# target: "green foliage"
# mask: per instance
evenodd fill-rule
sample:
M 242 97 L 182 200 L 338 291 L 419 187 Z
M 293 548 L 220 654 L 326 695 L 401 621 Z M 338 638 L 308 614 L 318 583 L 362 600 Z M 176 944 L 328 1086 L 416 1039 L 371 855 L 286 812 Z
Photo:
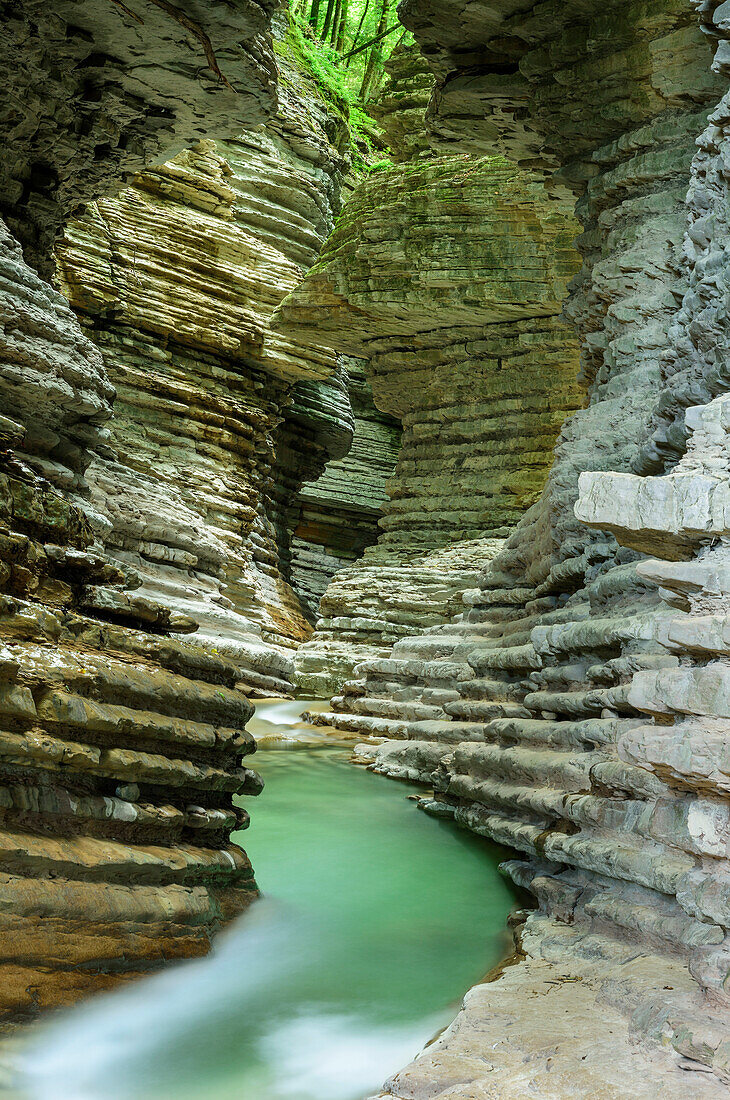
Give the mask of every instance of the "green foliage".
M 312 0 L 289 0 L 289 30 L 288 41 L 292 49 L 317 82 L 324 98 L 347 120 L 350 130 L 353 167 L 356 171 L 372 170 L 374 157 L 381 156 L 376 171 L 390 163 L 382 158 L 385 148 L 379 126 L 368 112 L 363 92 L 371 99 L 382 81 L 385 63 L 397 42 L 403 39 L 405 32 L 399 27 L 378 42 L 370 43 L 385 22 L 388 28 L 396 24 L 395 0 L 341 0 L 336 9 L 342 14 L 337 28 L 332 20 L 327 42 L 320 37 L 325 24 L 328 0 L 321 0 L 314 10 L 319 12 L 316 32 L 311 22 L 313 7 Z
M 371 174 L 389 170 L 395 166 L 392 160 L 388 158 L 384 158 L 374 162 L 370 163 L 368 167 L 368 173 Z

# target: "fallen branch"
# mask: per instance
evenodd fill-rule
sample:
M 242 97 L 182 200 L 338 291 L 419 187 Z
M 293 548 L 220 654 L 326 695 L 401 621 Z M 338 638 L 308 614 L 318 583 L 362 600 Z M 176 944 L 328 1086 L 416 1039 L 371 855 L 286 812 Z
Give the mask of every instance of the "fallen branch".
M 111 0 L 112 3 L 138 22 L 142 25 L 144 25 L 144 20 L 139 15 L 134 12 L 123 3 L 122 0 Z
M 396 29 L 402 28 L 402 24 L 397 22 L 380 34 L 371 39 L 358 48 L 351 51 L 340 59 L 343 62 L 361 52 L 389 35 Z
M 210 40 L 200 26 L 187 16 L 185 12 L 166 0 L 148 0 L 153 4 L 168 14 L 177 22 L 196 37 L 203 47 L 209 68 L 218 77 L 219 81 L 232 91 L 236 90 L 222 72 L 219 66 Z M 140 23 L 145 23 L 136 13 L 132 11 L 120 0 L 109 0 L 114 4 Z

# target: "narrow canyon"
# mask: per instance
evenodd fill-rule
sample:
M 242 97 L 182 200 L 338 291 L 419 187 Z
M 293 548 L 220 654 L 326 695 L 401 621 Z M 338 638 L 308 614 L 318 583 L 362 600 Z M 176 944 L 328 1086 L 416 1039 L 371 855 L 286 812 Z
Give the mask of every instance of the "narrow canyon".
M 183 1004 L 197 989 L 200 1044 L 209 1054 L 235 1041 L 218 1021 L 240 1013 L 236 1043 L 276 1025 L 283 959 L 314 1031 L 333 1027 L 297 966 L 325 945 L 268 907 L 279 897 L 329 911 L 339 953 L 311 966 L 339 977 L 321 1003 L 366 1004 L 372 1030 L 341 1052 L 334 1084 L 274 1086 L 262 1069 L 226 1091 L 194 1085 L 205 1100 L 360 1100 L 389 1075 L 376 1100 L 723 1098 L 730 1088 L 730 1 L 712 0 L 377 0 L 0 0 L 6 90 L 0 109 L 0 1067 L 22 1098 L 60 1098 L 17 1077 L 18 1051 L 41 1049 L 47 1021 L 62 1020 L 62 1046 L 104 1047 L 83 1016 L 85 1004 L 165 1017 L 165 988 Z M 130 1074 L 102 1091 L 66 1091 L 67 1100 L 167 1097 L 162 1088 L 133 1092 Z M 409 986 L 432 1030 L 413 1032 L 404 1006 L 383 1007 Z M 262 966 L 260 999 L 233 991 L 255 954 Z M 375 1034 L 386 1053 L 373 1081 L 357 1062 L 374 1063 Z

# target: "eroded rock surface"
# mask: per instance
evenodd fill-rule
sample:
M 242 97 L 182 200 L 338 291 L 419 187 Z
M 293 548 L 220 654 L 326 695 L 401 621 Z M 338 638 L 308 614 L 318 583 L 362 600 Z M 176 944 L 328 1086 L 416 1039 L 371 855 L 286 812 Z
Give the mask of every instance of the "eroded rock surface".
M 379 411 L 374 404 L 372 391 L 360 360 L 344 357 L 344 368 L 354 424 L 353 438 L 347 455 L 329 462 L 319 479 L 304 484 L 298 494 L 299 514 L 292 527 L 290 575 L 292 585 L 309 620 L 314 624 L 319 616 L 322 597 L 334 575 L 358 562 L 366 548 L 376 542 L 379 531 L 378 524 L 386 497 L 386 482 L 394 472 L 401 441 L 401 424 L 395 417 Z
M 257 896 L 250 863 L 229 836 L 249 820 L 231 796 L 258 793 L 261 781 L 244 763 L 256 745 L 244 729 L 253 710 L 247 696 L 287 691 L 291 684 L 290 648 L 311 630 L 285 572 L 301 485 L 348 449 L 353 427 L 347 384 L 333 356 L 272 335 L 267 322 L 276 304 L 312 261 L 337 209 L 342 159 L 337 149 L 338 126 L 294 68 L 283 83 L 280 110 L 264 129 L 251 133 L 276 107 L 266 9 L 253 4 L 231 5 L 175 7 L 146 0 L 139 10 L 116 5 L 14 5 L 6 12 L 17 88 L 38 111 L 22 134 L 6 119 L 12 151 L 3 196 L 32 260 L 47 271 L 49 240 L 73 205 L 119 187 L 127 173 L 204 135 L 217 135 L 140 176 L 116 198 L 100 199 L 70 225 L 59 251 L 61 285 L 75 308 L 37 274 L 5 228 L 0 246 L 4 299 L 0 367 L 0 892 L 2 1015 L 26 1015 L 209 947 L 211 934 Z M 25 169 L 41 148 L 58 157 L 45 176 Z M 208 72 L 207 42 L 229 76 Z M 115 26 L 122 19 L 144 27 L 129 37 Z
M 330 116 L 298 72 L 289 68 L 280 112 L 264 131 L 217 143 L 203 142 L 166 165 L 142 175 L 117 198 L 96 201 L 83 219 L 72 222 L 58 250 L 60 283 L 104 356 L 117 393 L 111 439 L 87 470 L 93 523 L 117 563 L 142 579 L 140 593 L 199 622 L 198 635 L 239 662 L 250 685 L 270 694 L 291 686 L 291 662 L 284 652 L 308 637 L 311 627 L 289 582 L 290 537 L 302 482 L 316 479 L 330 457 L 339 458 L 349 449 L 354 428 L 348 392 L 332 353 L 280 337 L 268 327 L 272 310 L 314 260 L 338 208 L 343 161 L 324 131 Z
M 402 155 L 418 157 L 371 176 L 352 195 L 318 265 L 280 307 L 276 320 L 285 333 L 311 336 L 339 350 L 365 357 L 375 404 L 402 420 L 403 432 L 397 466 L 388 484 L 377 544 L 369 548 L 360 562 L 338 573 L 323 597 L 315 636 L 296 653 L 298 682 L 302 690 L 323 697 L 339 689 L 362 661 L 385 657 L 397 639 L 449 620 L 518 517 L 537 499 L 549 467 L 553 442 L 566 414 L 579 403 L 576 345 L 557 316 L 568 280 L 575 271 L 571 220 L 550 208 L 539 184 L 500 160 L 463 157 L 429 158 L 407 137 L 432 81 L 406 50 L 398 52 L 380 112 Z M 374 729 L 392 705 L 386 702 L 361 712 Z
M 346 683 L 323 722 L 370 736 L 358 758 L 383 773 L 425 784 L 421 808 L 493 838 L 521 853 L 505 869 L 539 899 L 522 938 L 528 962 L 477 989 L 454 1027 L 389 1086 L 392 1097 L 723 1095 L 728 1082 L 727 4 L 407 0 L 400 7 L 434 73 L 401 49 L 379 111 L 402 163 L 373 173 L 352 197 L 320 261 L 299 286 L 337 212 L 341 165 L 336 125 L 285 64 L 281 107 L 264 129 L 240 135 L 274 110 L 264 8 L 189 4 L 201 37 L 157 3 L 9 7 L 11 49 L 32 58 L 12 86 L 36 105 L 24 130 L 9 97 L 5 130 L 13 140 L 3 199 L 28 255 L 6 232 L 0 241 L 4 334 L 0 343 L 0 921 L 7 1011 L 25 1012 L 207 947 L 211 932 L 256 893 L 242 850 L 228 843 L 246 816 L 230 807 L 235 790 L 256 793 L 257 777 L 245 765 L 250 693 L 286 691 L 293 648 L 308 631 L 330 570 L 313 641 L 298 650 L 299 684 L 324 695 Z M 83 324 L 27 261 L 48 269 L 48 241 L 67 213 L 147 166 L 120 197 L 101 199 L 68 228 L 60 252 L 61 282 Z M 362 359 L 377 410 L 336 352 Z M 573 222 L 566 211 L 575 196 L 583 267 L 574 279 Z M 372 542 L 399 421 L 402 446 Z M 435 81 L 427 119 L 438 157 L 414 126 Z M 586 398 L 575 380 L 579 337 Z
M 270 19 L 275 4 L 266 0 L 239 0 L 234 4 L 186 0 L 178 6 L 156 0 L 140 0 L 130 5 L 104 0 L 5 0 L 0 9 L 3 28 L 1 55 L 7 82 L 0 115 L 0 130 L 7 145 L 0 173 L 0 213 L 23 244 L 27 260 L 49 277 L 53 268 L 52 241 L 69 215 L 95 195 L 112 192 L 146 166 L 168 159 L 196 141 L 209 136 L 235 136 L 245 127 L 263 124 L 276 108 L 276 69 L 271 42 Z
M 724 742 L 723 548 L 707 549 L 713 538 L 724 540 L 725 410 L 715 402 L 686 416 L 694 441 L 675 472 L 660 476 L 685 450 L 684 410 L 723 393 L 726 357 L 722 306 L 725 284 L 725 99 L 725 5 L 698 4 L 704 35 L 689 4 L 642 5 L 409 3 L 400 11 L 434 66 L 437 82 L 428 117 L 439 147 L 497 148 L 545 176 L 550 194 L 577 193 L 584 264 L 565 311 L 580 336 L 590 403 L 564 425 L 544 494 L 489 564 L 452 624 L 396 643 L 386 661 L 364 663 L 365 682 L 346 688 L 338 720 L 347 728 L 375 729 L 359 715 L 382 713 L 377 730 L 387 740 L 360 748 L 360 758 L 382 772 L 433 786 L 422 807 L 507 844 L 526 855 L 506 869 L 537 896 L 541 912 L 527 922 L 525 945 L 531 960 L 547 959 L 566 974 L 596 982 L 591 1000 L 613 1004 L 628 1017 L 631 1041 L 652 1041 L 668 1051 L 676 1089 L 679 1064 L 716 1075 L 705 1087 L 718 1096 L 728 1083 L 727 944 Z M 481 1028 L 502 1030 L 510 1021 L 510 1002 L 484 986 L 468 1050 L 455 1032 L 392 1085 L 392 1096 L 498 1096 L 538 1090 L 548 1095 L 584 1095 L 596 1086 L 560 1044 L 548 1078 L 525 1047 L 527 1070 L 514 1066 L 509 1049 L 497 1059 L 493 1080 L 464 1073 L 464 1060 L 483 1048 Z M 607 1068 L 604 1095 L 626 1095 L 619 1066 Z M 666 1090 L 662 1070 L 647 1064 L 649 1096 Z M 453 1057 L 456 1073 L 444 1086 L 442 1068 Z M 714 69 L 706 38 L 720 38 Z
M 598 937 L 584 940 L 578 952 L 568 930 L 543 917 L 534 920 L 536 954 L 504 968 L 502 973 L 470 990 L 457 1017 L 410 1065 L 393 1076 L 375 1100 L 427 1098 L 431 1100 L 540 1100 L 582 1100 L 589 1096 L 598 1100 L 654 1100 L 658 1096 L 681 1100 L 685 1096 L 721 1100 L 727 1089 L 710 1074 L 695 1071 L 699 1064 L 642 1042 L 626 1017 L 626 998 L 633 998 L 638 983 L 650 993 L 659 979 L 679 990 L 691 989 L 691 978 L 679 962 L 647 952 L 638 959 L 631 945 L 624 945 L 609 958 L 602 957 L 604 946 Z
M 231 791 L 257 788 L 257 778 L 240 763 L 254 745 L 243 731 L 252 707 L 237 686 L 241 674 L 235 663 L 184 640 L 197 623 L 141 595 L 96 542 L 86 511 L 75 503 L 91 453 L 87 445 L 101 446 L 112 395 L 99 350 L 85 337 L 68 305 L 24 263 L 17 244 L 5 250 L 15 290 L 4 299 L 9 313 L 3 371 L 5 392 L 12 399 L 16 368 L 26 375 L 11 410 L 31 426 L 4 415 L 1 422 L 0 491 L 1 781 L 2 1013 L 14 1016 L 73 999 L 83 992 L 174 958 L 204 952 L 213 930 L 247 904 L 257 891 L 246 855 L 227 841 L 231 830 L 246 821 L 231 807 Z

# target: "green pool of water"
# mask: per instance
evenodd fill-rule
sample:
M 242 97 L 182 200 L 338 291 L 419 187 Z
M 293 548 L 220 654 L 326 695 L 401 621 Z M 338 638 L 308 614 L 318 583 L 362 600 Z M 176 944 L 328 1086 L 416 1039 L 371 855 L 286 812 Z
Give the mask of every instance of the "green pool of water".
M 360 1011 L 373 1021 L 411 1021 L 452 1004 L 508 951 L 505 919 L 515 897 L 496 867 L 504 852 L 448 823 L 421 814 L 410 798 L 414 789 L 349 764 L 347 749 L 288 752 L 259 752 L 255 765 L 266 781 L 265 791 L 256 801 L 248 799 L 254 825 L 236 838 L 248 849 L 263 895 L 277 899 L 313 925 L 318 946 L 327 948 L 327 966 L 307 976 L 311 1002 L 341 1011 Z
M 209 958 L 183 965 L 76 1010 L 46 1032 L 28 1060 L 31 1095 L 39 1100 L 331 1100 L 362 1100 L 415 1055 L 437 1029 L 449 1021 L 463 992 L 508 953 L 505 918 L 515 898 L 496 868 L 503 853 L 487 843 L 419 812 L 408 796 L 413 789 L 351 766 L 346 749 L 316 749 L 259 752 L 255 764 L 267 783 L 261 797 L 245 801 L 252 815 L 252 828 L 237 837 L 250 854 L 264 898 L 225 935 Z

